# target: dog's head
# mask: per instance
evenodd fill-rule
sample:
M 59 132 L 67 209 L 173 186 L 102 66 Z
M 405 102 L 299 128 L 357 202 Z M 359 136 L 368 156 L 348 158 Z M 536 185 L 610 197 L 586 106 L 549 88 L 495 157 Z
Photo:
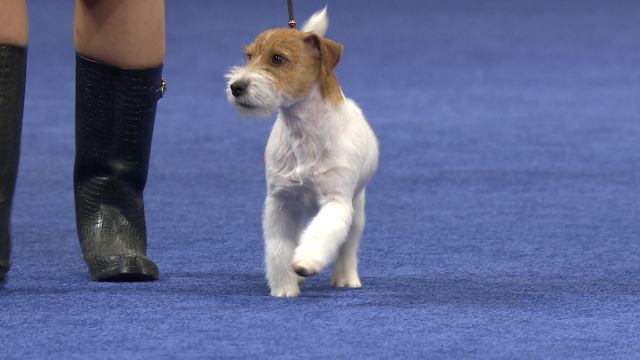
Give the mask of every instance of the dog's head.
M 341 56 L 343 49 L 342 45 L 324 38 L 328 23 L 326 8 L 310 17 L 302 31 L 293 29 L 273 29 L 265 31 L 258 36 L 253 43 L 245 47 L 246 62 L 244 66 L 233 67 L 226 76 L 228 80 L 227 97 L 230 103 L 236 105 L 242 116 L 267 117 L 280 108 L 292 106 L 306 96 L 317 84 L 325 101 L 335 104 L 341 100 L 342 96 L 333 71 Z

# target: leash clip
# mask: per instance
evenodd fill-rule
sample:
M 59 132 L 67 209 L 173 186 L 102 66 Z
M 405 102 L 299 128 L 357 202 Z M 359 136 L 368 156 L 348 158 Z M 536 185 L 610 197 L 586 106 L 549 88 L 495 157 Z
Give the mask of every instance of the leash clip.
M 294 18 L 293 11 L 293 0 L 287 0 L 288 11 L 288 15 L 289 19 L 288 24 L 289 28 L 293 29 L 296 28 L 297 23 L 296 22 Z

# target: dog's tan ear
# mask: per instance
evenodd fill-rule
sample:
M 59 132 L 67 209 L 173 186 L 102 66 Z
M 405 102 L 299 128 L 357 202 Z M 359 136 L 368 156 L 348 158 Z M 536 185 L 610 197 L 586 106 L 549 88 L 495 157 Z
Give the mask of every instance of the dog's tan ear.
M 319 37 L 318 35 L 311 33 L 304 38 L 305 43 L 316 53 L 320 60 L 320 86 L 323 97 L 327 100 L 335 104 L 339 103 L 342 99 L 342 95 L 333 72 L 341 57 L 343 52 L 343 45 L 328 39 Z
M 338 63 L 342 55 L 344 47 L 340 44 L 334 41 L 324 38 L 322 38 L 313 33 L 308 35 L 304 39 L 305 43 L 312 47 L 319 54 L 323 67 L 330 71 L 334 69 Z

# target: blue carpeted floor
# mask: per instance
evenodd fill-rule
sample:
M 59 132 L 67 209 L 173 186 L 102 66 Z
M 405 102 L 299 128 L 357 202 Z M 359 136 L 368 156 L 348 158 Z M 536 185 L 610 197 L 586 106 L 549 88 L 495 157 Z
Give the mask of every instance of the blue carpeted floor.
M 304 284 L 302 298 L 286 300 L 269 298 L 263 275 L 260 216 L 264 192 L 261 156 L 271 122 L 242 122 L 225 101 L 223 72 L 242 59 L 240 48 L 266 27 L 286 25 L 285 1 L 167 1 L 168 49 L 165 72 L 170 90 L 159 106 L 149 182 L 146 194 L 151 254 L 162 270 L 162 280 L 155 283 L 89 283 L 76 239 L 72 196 L 74 55 L 71 38 L 72 2 L 31 0 L 31 36 L 22 160 L 14 211 L 14 267 L 0 294 L 0 359 L 144 358 L 153 359 L 238 357 L 399 358 L 576 358 L 638 358 L 640 351 L 640 24 L 640 2 L 633 0 L 500 1 L 490 0 L 329 1 L 331 23 L 328 35 L 344 44 L 347 50 L 337 72 L 344 91 L 362 105 L 381 141 L 381 167 L 368 192 L 368 221 L 361 252 L 362 290 L 342 291 L 329 288 L 327 271 Z M 323 0 L 295 1 L 299 21 L 324 5 Z

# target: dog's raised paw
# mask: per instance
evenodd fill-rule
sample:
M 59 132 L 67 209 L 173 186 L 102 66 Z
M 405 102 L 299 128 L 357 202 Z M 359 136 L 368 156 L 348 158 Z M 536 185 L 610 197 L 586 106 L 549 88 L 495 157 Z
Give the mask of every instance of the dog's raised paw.
M 300 260 L 293 262 L 292 267 L 293 271 L 298 275 L 302 277 L 307 277 L 315 275 L 317 272 L 310 263 Z

